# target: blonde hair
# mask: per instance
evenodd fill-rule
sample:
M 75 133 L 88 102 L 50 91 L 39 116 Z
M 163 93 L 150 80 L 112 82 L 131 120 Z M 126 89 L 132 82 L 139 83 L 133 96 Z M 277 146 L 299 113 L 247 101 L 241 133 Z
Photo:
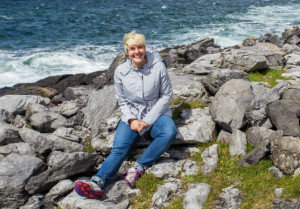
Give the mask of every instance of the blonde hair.
M 129 32 L 131 33 L 125 34 L 125 35 L 123 39 L 124 43 L 124 49 L 126 54 L 128 54 L 128 50 L 129 46 L 139 44 L 139 45 L 143 45 L 146 49 L 146 45 L 145 36 L 143 34 L 139 34 L 134 31 Z

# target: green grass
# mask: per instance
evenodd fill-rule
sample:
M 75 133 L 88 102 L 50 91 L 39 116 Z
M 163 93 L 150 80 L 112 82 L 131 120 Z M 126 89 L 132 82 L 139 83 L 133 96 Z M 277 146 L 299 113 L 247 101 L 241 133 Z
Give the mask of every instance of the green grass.
M 89 140 L 86 146 L 86 152 L 91 153 L 93 153 L 95 150 L 92 146 L 91 140 Z
M 222 192 L 222 189 L 233 185 L 240 190 L 243 198 L 241 209 L 266 209 L 271 208 L 272 202 L 275 196 L 274 191 L 275 188 L 284 188 L 282 198 L 286 200 L 296 199 L 300 199 L 300 177 L 294 178 L 288 175 L 276 180 L 267 170 L 273 165 L 271 159 L 262 159 L 257 165 L 253 165 L 248 168 L 237 167 L 237 163 L 242 157 L 231 157 L 229 153 L 229 144 L 221 142 L 209 142 L 211 143 L 198 145 L 200 152 L 193 156 L 191 158 L 197 162 L 200 170 L 202 164 L 201 153 L 209 146 L 215 143 L 219 144 L 219 164 L 217 169 L 208 177 L 203 176 L 200 171 L 197 175 L 190 175 L 182 178 L 183 188 L 182 194 L 187 190 L 189 183 L 206 183 L 212 186 L 212 190 L 205 205 L 204 209 L 211 209 L 215 208 L 215 201 Z M 137 187 L 143 192 L 138 196 L 133 199 L 133 208 L 150 208 L 152 196 L 162 181 L 149 174 L 147 174 L 137 181 Z M 173 199 L 170 205 L 165 208 L 172 209 L 179 209 L 183 208 L 182 203 L 182 195 L 181 195 Z M 247 150 L 251 150 L 250 146 Z
M 283 70 L 268 69 L 260 72 L 248 73 L 249 78 L 251 82 L 265 82 L 269 84 L 270 85 L 265 85 L 266 87 L 271 88 L 277 85 L 279 83 L 275 80 L 279 79 L 280 80 L 289 80 L 292 78 L 286 78 L 282 76 L 283 75 L 281 74 L 286 72 Z
M 202 108 L 206 107 L 206 104 L 203 102 L 199 100 L 193 100 L 181 102 L 180 99 L 178 99 L 174 101 L 173 104 L 175 103 L 180 106 L 176 106 L 178 107 L 174 108 L 173 115 L 173 119 L 175 120 L 179 118 L 181 114 L 184 109 L 189 109 Z

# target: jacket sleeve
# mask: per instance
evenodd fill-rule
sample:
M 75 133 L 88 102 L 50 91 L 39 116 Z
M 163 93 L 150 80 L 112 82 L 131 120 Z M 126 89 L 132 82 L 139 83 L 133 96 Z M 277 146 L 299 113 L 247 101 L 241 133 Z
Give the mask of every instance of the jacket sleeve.
M 160 93 L 160 97 L 156 103 L 152 108 L 146 115 L 142 121 L 146 122 L 149 126 L 153 125 L 156 120 L 169 109 L 169 102 L 171 101 L 173 92 L 172 93 L 172 88 L 170 79 L 166 68 L 164 64 L 162 63 L 161 62 L 160 69 L 161 67 Z
M 125 98 L 123 86 L 120 76 L 119 72 L 116 70 L 114 74 L 114 81 L 116 97 L 122 113 L 123 113 L 123 118 L 127 124 L 129 119 L 137 118 L 136 116 L 131 113 L 130 109 L 130 105 L 129 101 Z

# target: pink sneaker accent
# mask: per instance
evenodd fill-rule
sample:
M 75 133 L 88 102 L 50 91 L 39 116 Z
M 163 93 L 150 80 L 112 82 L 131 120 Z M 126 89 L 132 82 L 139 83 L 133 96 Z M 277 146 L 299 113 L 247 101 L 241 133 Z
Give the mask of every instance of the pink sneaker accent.
M 142 171 L 138 169 L 132 167 L 132 168 L 127 169 L 126 174 L 125 181 L 130 187 L 134 187 L 135 183 L 136 180 L 141 177 L 142 173 Z

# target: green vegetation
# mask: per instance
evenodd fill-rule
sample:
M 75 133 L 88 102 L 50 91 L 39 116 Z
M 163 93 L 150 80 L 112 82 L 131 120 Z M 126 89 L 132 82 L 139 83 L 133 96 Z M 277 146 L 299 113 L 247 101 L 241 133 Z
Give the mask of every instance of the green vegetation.
M 278 79 L 281 80 L 289 80 L 292 78 L 286 78 L 282 76 L 283 75 L 281 74 L 286 72 L 283 70 L 268 69 L 260 72 L 258 72 L 248 73 L 249 78 L 251 82 L 265 82 L 269 84 L 270 85 L 265 85 L 266 87 L 271 88 L 277 85 L 279 83 L 275 81 Z
M 95 150 L 92 146 L 91 140 L 89 140 L 86 146 L 86 152 L 91 153 L 93 153 Z
M 241 208 L 244 209 L 264 209 L 271 208 L 272 202 L 275 197 L 274 190 L 276 188 L 284 188 L 282 198 L 286 200 L 295 199 L 300 199 L 300 177 L 294 178 L 288 175 L 281 178 L 277 179 L 268 172 L 268 169 L 272 166 L 272 161 L 268 159 L 261 160 L 257 165 L 253 165 L 248 168 L 237 167 L 237 163 L 242 157 L 231 157 L 229 153 L 229 144 L 221 142 L 211 142 L 211 143 L 199 145 L 200 152 L 193 156 L 192 159 L 198 162 L 199 170 L 202 164 L 201 153 L 208 147 L 215 143 L 219 144 L 219 164 L 217 169 L 208 177 L 203 176 L 200 171 L 197 175 L 190 175 L 182 178 L 183 186 L 183 192 L 186 191 L 190 183 L 207 183 L 212 186 L 212 190 L 204 208 L 209 209 L 215 208 L 215 201 L 222 192 L 222 189 L 232 185 L 237 188 L 240 189 L 243 200 Z M 137 186 L 142 192 L 139 196 L 135 197 L 132 202 L 134 207 L 132 208 L 150 208 L 152 196 L 162 181 L 149 174 L 145 174 L 142 178 L 137 181 Z M 183 208 L 182 203 L 182 196 L 177 196 L 167 208 L 168 209 L 179 209 Z M 252 149 L 252 147 L 248 147 L 248 151 Z
M 173 115 L 174 120 L 178 119 L 179 118 L 181 114 L 184 109 L 189 109 L 202 108 L 206 107 L 205 103 L 200 100 L 194 100 L 186 101 L 182 102 L 182 99 L 178 98 L 177 98 L 170 102 L 171 105 L 176 105 L 178 106 L 174 108 Z

